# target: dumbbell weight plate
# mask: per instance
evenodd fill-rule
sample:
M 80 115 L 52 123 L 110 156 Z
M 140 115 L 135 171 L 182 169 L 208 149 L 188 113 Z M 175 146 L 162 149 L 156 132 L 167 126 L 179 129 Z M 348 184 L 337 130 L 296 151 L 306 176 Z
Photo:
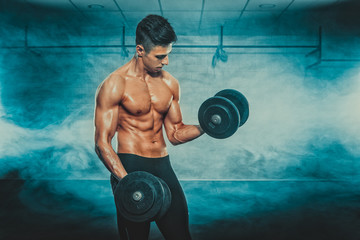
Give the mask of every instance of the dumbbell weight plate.
M 172 200 L 171 196 L 171 192 L 167 184 L 160 178 L 158 178 L 162 186 L 163 190 L 163 203 L 161 208 L 157 216 L 155 217 L 158 219 L 160 219 L 165 215 L 171 204 L 171 200 Z
M 209 135 L 215 138 L 221 139 L 229 137 L 235 133 L 238 128 L 240 121 L 240 116 L 236 106 L 232 102 L 226 98 L 218 96 L 216 96 L 206 100 L 200 107 L 198 113 L 198 118 L 201 128 Z
M 217 96 L 224 97 L 228 99 L 232 102 L 234 103 L 238 110 L 240 115 L 240 120 L 239 127 L 243 125 L 247 120 L 249 116 L 249 106 L 248 102 L 246 98 L 243 94 L 236 90 L 232 89 L 226 89 L 219 92 L 214 96 Z
M 121 215 L 126 219 L 133 222 L 142 222 L 151 221 L 155 219 L 163 205 L 164 197 L 163 198 L 164 192 L 163 187 L 160 181 L 156 177 L 149 173 L 141 171 L 137 171 L 129 174 L 120 181 L 117 185 L 114 193 L 116 201 L 116 206 Z

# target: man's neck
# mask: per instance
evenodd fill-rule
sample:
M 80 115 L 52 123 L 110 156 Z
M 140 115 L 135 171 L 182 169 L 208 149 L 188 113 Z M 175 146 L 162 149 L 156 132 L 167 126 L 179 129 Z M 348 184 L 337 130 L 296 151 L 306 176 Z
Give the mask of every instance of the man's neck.
M 137 54 L 135 54 L 132 60 L 131 60 L 133 64 L 133 71 L 135 75 L 144 79 L 144 80 L 148 78 L 149 76 L 151 77 L 155 77 L 159 76 L 160 72 L 153 73 L 148 71 L 143 63 L 143 61 L 142 57 L 137 56 Z

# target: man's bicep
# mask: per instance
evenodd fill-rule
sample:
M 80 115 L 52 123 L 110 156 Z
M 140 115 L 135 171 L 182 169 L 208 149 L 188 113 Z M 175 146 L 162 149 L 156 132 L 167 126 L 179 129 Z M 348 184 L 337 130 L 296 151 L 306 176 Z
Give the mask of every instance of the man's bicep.
M 96 138 L 110 142 L 116 131 L 118 119 L 118 108 L 121 102 L 122 95 L 124 90 L 124 87 L 122 79 L 115 75 L 108 77 L 101 85 L 98 90 L 96 96 L 95 119 Z
M 97 97 L 96 101 L 95 116 L 95 138 L 96 142 L 101 141 L 109 143 L 115 134 L 117 126 L 118 109 L 118 105 L 113 101 L 108 101 L 110 100 L 102 97 L 105 95 L 99 94 Z
M 98 106 L 97 105 L 95 112 L 95 123 L 96 141 L 102 141 L 111 142 L 112 137 L 115 135 L 117 124 L 117 108 L 114 107 L 110 108 L 105 108 Z
M 175 100 L 174 99 L 166 115 L 164 123 L 165 129 L 167 133 L 168 137 L 174 133 L 182 124 L 183 126 L 182 120 L 182 116 L 180 108 L 179 102 Z

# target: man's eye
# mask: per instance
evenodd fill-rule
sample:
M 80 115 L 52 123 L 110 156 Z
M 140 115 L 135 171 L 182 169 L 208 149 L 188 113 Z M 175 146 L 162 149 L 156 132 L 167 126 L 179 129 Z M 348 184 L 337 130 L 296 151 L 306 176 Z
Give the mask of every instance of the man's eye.
M 165 58 L 165 56 L 155 56 L 160 60 L 161 60 Z

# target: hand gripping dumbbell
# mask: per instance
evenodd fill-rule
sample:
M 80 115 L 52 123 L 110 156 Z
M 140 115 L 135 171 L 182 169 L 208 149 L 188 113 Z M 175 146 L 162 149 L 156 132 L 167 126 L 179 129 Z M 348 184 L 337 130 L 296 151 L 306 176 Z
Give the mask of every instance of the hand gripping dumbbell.
M 160 219 L 164 216 L 171 204 L 171 193 L 169 188 L 163 180 L 147 172 L 141 171 L 136 171 L 129 174 L 119 181 L 115 189 L 114 194 L 116 206 L 120 214 L 126 219 L 133 222 L 147 222 Z
M 239 127 L 243 125 L 247 120 L 249 116 L 249 105 L 247 100 L 244 95 L 236 90 L 232 89 L 226 89 L 217 93 L 215 96 L 208 99 L 200 106 L 198 113 L 198 119 L 201 127 L 206 133 L 212 137 L 216 138 L 221 139 L 229 137 L 235 133 Z

